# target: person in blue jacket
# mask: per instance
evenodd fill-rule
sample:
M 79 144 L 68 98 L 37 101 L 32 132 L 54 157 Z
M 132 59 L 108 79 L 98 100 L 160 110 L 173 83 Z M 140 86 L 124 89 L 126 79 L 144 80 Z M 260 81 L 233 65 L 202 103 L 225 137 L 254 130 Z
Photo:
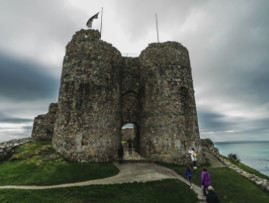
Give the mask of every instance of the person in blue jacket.
M 192 189 L 192 185 L 191 181 L 192 173 L 189 165 L 187 165 L 185 171 L 185 173 L 190 184 L 190 189 Z

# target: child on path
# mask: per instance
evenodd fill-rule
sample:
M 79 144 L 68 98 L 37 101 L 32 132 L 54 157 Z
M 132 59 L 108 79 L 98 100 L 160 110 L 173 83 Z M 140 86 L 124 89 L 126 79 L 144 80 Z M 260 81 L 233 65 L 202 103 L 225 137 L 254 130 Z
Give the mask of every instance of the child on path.
M 205 197 L 206 195 L 206 189 L 209 187 L 207 186 L 211 186 L 210 175 L 207 171 L 206 167 L 203 167 L 203 171 L 201 175 L 201 183 L 204 195 Z
M 190 184 L 190 189 L 192 189 L 192 185 L 191 181 L 192 173 L 189 165 L 187 165 L 185 171 L 185 173 Z

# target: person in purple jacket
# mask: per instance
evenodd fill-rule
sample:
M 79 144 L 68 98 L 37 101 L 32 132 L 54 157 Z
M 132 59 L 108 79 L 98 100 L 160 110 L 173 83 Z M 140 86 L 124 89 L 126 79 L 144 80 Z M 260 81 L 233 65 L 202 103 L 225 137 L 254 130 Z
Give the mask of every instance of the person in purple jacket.
M 210 175 L 207 171 L 206 167 L 203 167 L 203 171 L 201 175 L 201 183 L 204 195 L 205 197 L 206 195 L 206 189 L 209 187 L 207 186 L 211 186 Z

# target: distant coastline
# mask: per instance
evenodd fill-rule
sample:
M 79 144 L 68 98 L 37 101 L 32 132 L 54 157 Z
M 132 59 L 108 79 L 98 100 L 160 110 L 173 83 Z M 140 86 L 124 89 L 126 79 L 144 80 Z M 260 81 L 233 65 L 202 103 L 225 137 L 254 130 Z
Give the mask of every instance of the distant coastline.
M 265 143 L 265 142 L 267 143 L 268 142 L 269 144 L 269 140 L 257 140 L 253 141 L 247 140 L 244 140 L 240 141 L 224 141 L 212 142 L 215 144 L 232 144 L 230 143 L 235 144 L 239 144 L 243 143 L 241 144 L 248 143 Z
M 261 173 L 269 177 L 269 141 L 262 141 L 258 140 L 254 141 L 248 141 L 250 140 L 246 141 L 238 141 L 218 142 L 214 142 L 215 147 L 217 147 L 221 155 L 227 156 L 232 153 L 237 155 L 243 164 L 255 169 Z

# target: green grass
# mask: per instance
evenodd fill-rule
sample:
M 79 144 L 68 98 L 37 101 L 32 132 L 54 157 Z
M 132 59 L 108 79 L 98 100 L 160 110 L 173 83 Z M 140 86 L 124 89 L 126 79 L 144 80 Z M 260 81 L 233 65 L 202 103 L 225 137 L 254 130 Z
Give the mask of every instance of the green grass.
M 158 181 L 143 183 L 121 184 L 92 186 L 78 187 L 64 188 L 45 190 L 13 190 L 9 189 L 5 190 L 0 190 L 0 203 L 11 202 L 17 203 L 24 202 L 62 202 L 80 202 L 78 203 L 87 202 L 100 202 L 104 203 L 123 202 L 133 203 L 142 202 L 167 202 L 171 203 L 175 202 L 180 203 L 180 202 L 191 203 L 197 202 L 197 195 L 185 184 L 177 180 L 165 180 L 161 181 Z
M 165 180 L 143 183 L 137 183 L 106 185 L 96 185 L 81 187 L 74 187 L 43 190 L 28 190 L 0 189 L 0 202 L 197 202 L 197 196 L 187 185 L 177 180 Z M 36 142 L 29 143 L 17 148 L 16 153 L 8 160 L 0 163 L 0 185 L 49 185 L 103 178 L 117 174 L 118 170 L 113 164 L 109 163 L 102 164 L 100 163 L 78 163 L 66 160 L 52 149 L 51 142 Z M 269 194 L 263 191 L 252 183 L 229 168 L 212 168 L 207 164 L 214 190 L 218 195 L 221 202 L 248 203 L 257 202 L 261 203 L 269 202 Z M 172 164 L 158 163 L 164 166 L 172 169 L 184 177 L 185 166 L 181 166 Z M 196 185 L 200 186 L 200 179 L 202 168 L 198 166 L 198 169 L 192 171 L 193 173 L 192 180 Z M 244 169 L 252 173 L 253 169 L 241 164 L 237 164 Z
M 261 203 L 265 203 L 269 202 L 269 194 L 263 191 L 245 178 L 241 176 L 236 172 L 231 169 L 225 167 L 221 168 L 212 168 L 208 167 L 208 171 L 211 176 L 211 181 L 214 188 L 221 202 L 248 203 L 246 202 L 252 203 L 257 202 Z M 201 177 L 202 167 L 198 167 L 196 170 L 192 169 L 192 182 L 199 186 L 201 185 Z M 168 164 L 162 163 L 161 165 L 172 169 L 185 178 L 185 166 L 180 166 L 172 164 Z
M 263 174 L 262 174 L 256 170 L 250 167 L 249 167 L 246 165 L 240 162 L 239 163 L 235 163 L 230 160 L 228 160 L 230 159 L 224 156 L 222 156 L 223 158 L 227 160 L 231 163 L 235 165 L 241 169 L 252 174 L 254 174 L 261 178 L 265 179 L 269 181 L 269 177 Z
M 67 183 L 83 181 L 103 178 L 115 175 L 120 171 L 111 163 L 79 163 L 65 160 L 62 156 L 58 154 L 53 150 L 51 146 L 51 142 L 46 142 L 34 142 L 23 145 L 17 148 L 15 153 L 10 159 L 6 161 L 0 162 L 0 185 L 51 185 L 63 183 Z

